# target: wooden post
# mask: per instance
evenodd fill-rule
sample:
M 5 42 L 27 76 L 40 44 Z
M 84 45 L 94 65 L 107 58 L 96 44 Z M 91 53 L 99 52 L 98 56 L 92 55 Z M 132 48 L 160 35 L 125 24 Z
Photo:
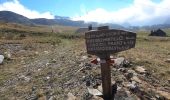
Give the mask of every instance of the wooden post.
M 101 63 L 100 61 L 101 65 L 101 68 L 102 82 L 103 96 L 104 100 L 112 100 L 112 93 L 111 78 L 111 69 L 109 63 L 107 62 L 110 58 L 110 55 L 104 55 L 100 56 Z
M 98 27 L 98 30 L 90 31 L 86 32 L 85 35 L 86 43 L 87 53 L 90 54 L 97 55 L 101 60 L 101 70 L 102 80 L 103 96 L 104 100 L 110 100 L 114 99 L 114 92 L 112 93 L 111 75 L 110 60 L 110 54 L 119 52 L 130 49 L 131 48 L 135 47 L 136 39 L 136 33 L 126 31 L 122 30 L 111 29 L 110 30 L 108 26 L 101 26 L 103 27 Z M 89 27 L 89 31 L 91 28 L 92 27 Z
M 112 93 L 111 78 L 111 71 L 109 63 L 106 61 L 110 60 L 110 54 L 106 54 L 104 53 L 99 55 L 101 62 L 100 61 L 101 65 L 101 68 L 102 82 L 103 96 L 104 100 L 111 100 L 112 98 Z M 102 26 L 97 28 L 99 29 L 97 30 L 107 30 L 110 28 L 107 26 Z

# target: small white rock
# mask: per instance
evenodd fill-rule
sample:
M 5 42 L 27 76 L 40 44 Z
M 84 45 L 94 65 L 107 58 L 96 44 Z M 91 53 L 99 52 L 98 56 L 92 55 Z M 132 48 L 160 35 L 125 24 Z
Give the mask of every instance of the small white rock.
M 82 56 L 82 60 L 86 60 L 88 57 L 86 56 Z
M 102 92 L 97 89 L 89 88 L 87 88 L 89 93 L 93 95 L 99 96 L 102 95 Z
M 143 68 L 143 66 L 137 66 L 135 70 L 136 71 L 141 74 L 142 74 L 146 73 L 146 69 Z
M 97 61 L 100 62 L 100 58 L 97 58 Z
M 11 55 L 10 51 L 5 52 L 3 53 L 5 54 L 7 58 L 11 58 Z
M 67 94 L 68 98 L 67 100 L 76 100 L 76 97 L 71 93 L 69 93 Z
M 115 60 L 115 65 L 119 66 L 124 62 L 125 58 L 121 57 L 116 59 Z
M 4 60 L 4 56 L 2 55 L 0 55 L 0 64 L 2 64 Z
M 45 54 L 49 54 L 49 51 L 44 51 Z
M 30 82 L 31 78 L 27 77 L 25 77 L 25 81 L 28 82 Z
M 49 75 L 48 77 L 47 75 L 46 79 L 50 79 Z
M 37 55 L 40 53 L 37 51 L 34 53 Z
M 133 76 L 132 79 L 134 81 L 139 82 L 137 83 L 142 83 L 142 82 L 137 76 Z

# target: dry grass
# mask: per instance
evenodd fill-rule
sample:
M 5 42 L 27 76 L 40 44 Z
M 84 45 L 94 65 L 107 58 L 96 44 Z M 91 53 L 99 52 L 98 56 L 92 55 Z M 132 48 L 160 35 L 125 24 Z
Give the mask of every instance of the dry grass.
M 86 55 L 86 50 L 84 40 L 78 36 L 72 33 L 72 32 L 72 28 L 70 29 L 65 27 L 59 26 L 55 26 L 62 30 L 66 30 L 65 33 L 46 33 L 42 35 L 38 36 L 34 35 L 27 36 L 21 39 L 5 39 L 0 38 L 0 44 L 21 44 L 24 51 L 25 49 L 25 54 L 20 53 L 20 51 L 15 52 L 14 59 L 10 60 L 5 59 L 4 65 L 0 65 L 1 72 L 0 75 L 0 85 L 5 83 L 5 81 L 10 79 L 18 75 L 24 74 L 30 71 L 32 80 L 29 84 L 27 83 L 20 83 L 15 85 L 15 88 L 10 88 L 4 91 L 0 96 L 4 99 L 23 99 L 25 95 L 29 94 L 32 90 L 32 86 L 37 86 L 37 91 L 36 96 L 43 98 L 46 92 L 46 89 L 41 89 L 47 85 L 51 82 L 55 85 L 52 92 L 56 95 L 56 99 L 65 100 L 67 92 L 78 93 L 81 95 L 81 88 L 86 88 L 81 86 L 74 87 L 70 87 L 69 91 L 67 87 L 62 89 L 62 84 L 77 80 L 82 78 L 83 74 L 79 73 L 80 74 L 75 74 L 80 68 L 80 64 L 85 62 L 81 62 L 81 56 Z M 138 66 L 143 66 L 156 77 L 161 81 L 160 85 L 166 85 L 165 81 L 170 77 L 170 63 L 164 62 L 168 59 L 170 59 L 170 37 L 161 38 L 159 37 L 148 37 L 149 32 L 143 31 L 139 31 L 137 36 L 137 40 L 136 47 L 132 49 L 122 52 L 118 53 L 118 56 L 123 56 L 132 61 L 134 65 L 133 67 Z M 34 27 L 37 32 L 47 32 L 46 28 L 41 28 L 45 26 L 37 26 L 27 29 L 30 30 L 34 30 Z M 51 77 L 50 81 L 43 81 L 50 73 L 55 76 Z M 93 70 L 88 74 L 96 74 L 100 73 L 99 70 Z M 28 26 L 20 26 L 21 30 L 26 31 Z M 15 92 L 20 92 L 17 94 L 24 94 L 17 97 L 19 98 L 15 98 Z M 50 54 L 47 54 L 43 51 L 48 51 Z M 47 63 L 51 63 L 51 65 L 46 65 Z M 37 71 L 39 67 L 42 70 Z M 29 65 L 27 68 L 23 66 Z M 66 31 L 71 31 L 69 34 Z M 8 49 L 4 49 L 3 52 Z M 39 54 L 35 54 L 36 51 Z M 54 58 L 57 61 L 53 61 Z M 14 37 L 17 35 L 15 33 Z M 13 26 L 8 26 L 11 27 Z
M 1 24 L 0 22 L 0 29 L 1 29 L 16 30 L 28 32 L 32 31 L 33 32 L 52 32 L 53 31 L 55 33 L 63 33 L 67 32 L 65 33 L 70 32 L 76 32 L 74 31 L 78 29 L 79 28 L 67 26 L 58 26 L 60 25 L 49 26 L 43 25 L 39 26 L 41 25 L 33 26 L 27 26 L 19 24 L 11 23 Z
M 156 77 L 161 80 L 162 84 L 166 84 L 162 82 L 166 81 L 170 76 L 170 63 L 165 62 L 166 60 L 170 58 L 170 37 L 148 37 L 149 32 L 138 32 L 136 47 L 130 50 L 119 53 L 119 56 L 125 56 L 127 58 L 131 59 L 133 63 L 137 66 L 143 66 Z

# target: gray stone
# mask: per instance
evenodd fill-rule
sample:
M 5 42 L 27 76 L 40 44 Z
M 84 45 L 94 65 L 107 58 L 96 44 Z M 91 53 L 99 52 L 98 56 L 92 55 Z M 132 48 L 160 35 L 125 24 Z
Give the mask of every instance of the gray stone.
M 122 65 L 125 59 L 126 58 L 121 57 L 116 59 L 115 60 L 115 65 L 119 67 L 120 66 Z
M 168 59 L 164 62 L 170 63 L 170 59 Z
M 133 77 L 133 73 L 126 73 L 125 75 L 127 79 L 131 79 Z
M 143 68 L 143 66 L 138 66 L 135 68 L 135 72 L 136 71 L 141 74 L 142 74 L 146 73 L 146 69 Z
M 11 52 L 9 50 L 6 52 L 4 52 L 6 58 L 11 59 Z
M 89 93 L 93 95 L 99 96 L 102 95 L 102 92 L 97 89 L 91 88 L 87 88 Z
M 2 55 L 0 55 L 0 64 L 2 64 L 4 60 L 4 56 Z
M 169 92 L 161 91 L 157 90 L 159 91 L 156 91 L 156 92 L 165 98 L 167 98 L 164 100 L 168 99 L 166 100 L 170 100 L 170 93 Z
M 24 76 L 26 75 L 22 75 L 18 78 L 27 82 L 30 82 L 31 78 L 29 77 Z
M 170 84 L 170 79 L 168 79 L 168 84 Z
M 137 86 L 135 81 L 131 81 L 133 82 L 127 84 L 126 86 L 131 89 L 135 89 Z
M 48 99 L 50 100 L 54 100 L 54 97 L 52 96 Z
M 85 60 L 89 57 L 87 56 L 82 56 L 81 59 L 83 60 Z
M 69 93 L 67 94 L 68 98 L 67 100 L 76 100 L 76 97 L 71 93 Z
M 140 83 L 142 83 L 142 79 L 141 81 L 137 76 L 133 76 L 132 79 L 134 81 Z

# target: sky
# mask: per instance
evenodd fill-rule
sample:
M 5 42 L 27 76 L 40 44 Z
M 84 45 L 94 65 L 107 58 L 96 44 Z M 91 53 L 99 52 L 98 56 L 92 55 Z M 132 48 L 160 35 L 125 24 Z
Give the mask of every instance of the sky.
M 167 21 L 168 19 L 170 22 L 170 0 L 0 0 L 0 11 L 4 11 L 4 10 L 8 11 L 12 11 L 16 13 L 20 14 L 32 19 L 35 18 L 42 18 L 53 19 L 55 15 L 61 16 L 65 16 L 69 17 L 73 20 L 82 20 L 86 22 L 110 23 L 121 24 L 142 25 L 146 25 L 163 23 Z

